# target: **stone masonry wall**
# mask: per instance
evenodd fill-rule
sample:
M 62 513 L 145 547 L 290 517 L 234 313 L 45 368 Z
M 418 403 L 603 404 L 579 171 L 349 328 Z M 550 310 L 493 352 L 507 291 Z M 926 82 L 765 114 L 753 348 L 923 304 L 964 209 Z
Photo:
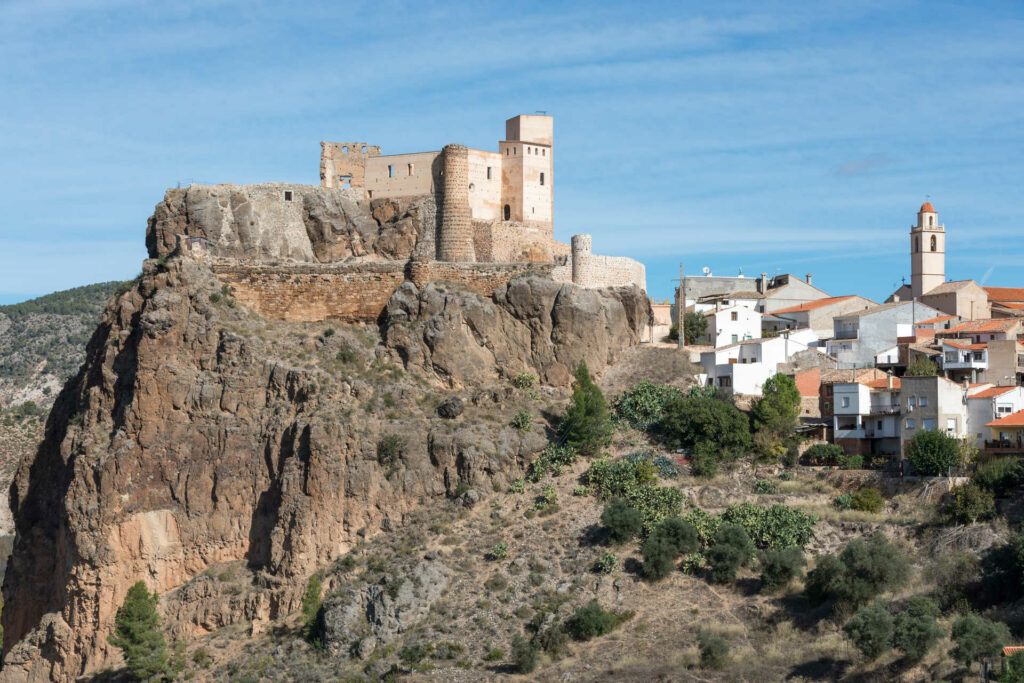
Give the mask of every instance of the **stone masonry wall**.
M 483 296 L 491 296 L 497 289 L 505 284 L 517 274 L 532 273 L 549 276 L 553 268 L 553 264 L 527 263 L 497 263 L 457 264 L 436 261 L 424 263 L 414 261 L 411 265 L 411 279 L 419 288 L 430 282 L 450 282 L 460 284 Z
M 442 261 L 457 262 L 472 262 L 476 260 L 473 241 L 473 231 L 468 194 L 468 149 L 461 145 L 447 145 L 443 150 L 444 167 L 442 207 L 442 218 L 437 258 Z

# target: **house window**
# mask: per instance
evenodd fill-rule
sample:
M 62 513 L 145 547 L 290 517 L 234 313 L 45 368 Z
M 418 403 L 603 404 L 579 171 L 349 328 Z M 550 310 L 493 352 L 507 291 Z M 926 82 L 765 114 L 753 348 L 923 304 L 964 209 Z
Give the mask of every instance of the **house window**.
M 506 150 L 506 154 L 507 156 L 511 154 L 510 148 L 507 148 Z
M 414 175 L 414 164 L 410 163 L 407 168 L 408 168 L 408 175 L 410 176 Z
M 489 180 L 493 179 L 492 178 L 492 167 L 488 166 L 486 170 L 486 178 Z
M 511 214 L 510 205 L 506 204 L 504 207 L 503 211 L 504 219 L 506 221 L 510 220 Z
M 293 200 L 293 192 L 291 191 L 284 191 L 284 201 L 289 201 L 289 202 Z
M 1011 406 L 1005 405 L 997 406 L 997 413 L 1002 414 L 1009 414 L 1011 411 Z
M 882 420 L 878 420 L 877 423 L 877 428 L 878 430 L 882 430 L 883 428 L 883 422 Z
M 911 407 L 915 407 L 916 405 L 916 397 L 911 395 L 908 399 L 908 406 Z
M 907 418 L 905 424 L 907 429 L 914 429 L 915 427 L 915 422 L 914 418 Z
M 545 175 L 542 171 L 539 176 L 540 178 L 540 184 L 541 186 L 545 185 Z
M 948 418 L 946 428 L 947 432 L 954 433 L 956 430 L 956 422 L 955 418 Z
M 734 321 L 738 321 L 738 312 L 734 311 L 732 312 L 731 313 L 731 320 Z
M 919 406 L 922 407 L 927 407 L 928 403 L 928 397 L 926 396 L 921 396 L 919 402 Z
M 850 398 L 846 396 L 842 397 L 842 407 L 847 409 L 850 405 Z
M 394 169 L 393 165 L 388 165 L 388 177 L 393 179 L 394 175 Z
M 949 363 L 953 363 L 957 361 L 957 352 L 945 352 L 945 361 Z
M 737 334 L 733 334 L 732 336 L 731 334 L 731 342 L 733 343 L 737 343 L 738 341 L 738 336 Z
M 922 429 L 926 431 L 935 430 L 935 418 L 924 418 L 922 425 Z

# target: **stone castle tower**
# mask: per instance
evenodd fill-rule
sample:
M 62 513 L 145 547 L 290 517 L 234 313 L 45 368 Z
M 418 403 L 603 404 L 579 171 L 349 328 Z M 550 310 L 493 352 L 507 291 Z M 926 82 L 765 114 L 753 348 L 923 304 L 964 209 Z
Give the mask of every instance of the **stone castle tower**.
M 945 235 L 944 226 L 938 223 L 937 213 L 930 202 L 924 202 L 919 211 L 917 225 L 911 227 L 911 282 L 912 298 L 918 298 L 945 282 Z

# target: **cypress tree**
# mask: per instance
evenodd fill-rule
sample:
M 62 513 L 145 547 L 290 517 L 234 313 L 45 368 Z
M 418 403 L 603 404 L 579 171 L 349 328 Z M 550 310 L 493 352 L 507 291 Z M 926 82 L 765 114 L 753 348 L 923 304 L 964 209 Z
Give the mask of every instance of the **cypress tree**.
M 128 669 L 133 676 L 140 680 L 163 680 L 171 678 L 173 674 L 163 634 L 160 628 L 160 619 L 157 611 L 158 597 L 155 592 L 150 594 L 143 582 L 139 581 L 130 588 L 121 607 L 116 612 L 114 633 L 108 636 L 108 642 L 121 649 Z
M 599 387 L 593 382 L 585 361 L 580 361 L 576 371 L 572 400 L 559 426 L 560 435 L 564 444 L 575 448 L 580 454 L 588 456 L 596 455 L 602 448 L 610 443 L 613 427 L 605 398 Z

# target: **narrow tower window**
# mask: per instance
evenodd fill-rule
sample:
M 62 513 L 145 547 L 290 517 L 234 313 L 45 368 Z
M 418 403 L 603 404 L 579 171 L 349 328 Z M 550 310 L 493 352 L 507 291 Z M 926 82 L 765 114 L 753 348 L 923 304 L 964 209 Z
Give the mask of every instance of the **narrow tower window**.
M 935 235 L 932 235 L 930 240 L 930 244 L 931 250 L 933 252 L 937 250 L 937 240 Z
M 393 179 L 394 175 L 394 169 L 393 165 L 388 165 L 388 177 Z
M 342 149 L 343 154 L 347 154 L 349 150 L 348 146 L 343 146 Z
M 488 166 L 486 170 L 486 176 L 488 180 L 492 180 L 492 167 Z
M 291 191 L 286 191 L 288 190 L 284 191 L 284 201 L 289 201 L 289 202 L 293 200 L 293 192 Z
M 544 172 L 541 172 L 539 177 L 541 186 L 545 185 L 545 176 Z
M 410 163 L 409 165 L 408 163 L 408 175 L 411 176 L 414 174 L 414 164 Z
M 929 226 L 934 226 L 934 216 L 929 216 Z
M 510 220 L 511 214 L 511 212 L 510 205 L 506 204 L 503 209 L 504 219 L 506 221 Z

